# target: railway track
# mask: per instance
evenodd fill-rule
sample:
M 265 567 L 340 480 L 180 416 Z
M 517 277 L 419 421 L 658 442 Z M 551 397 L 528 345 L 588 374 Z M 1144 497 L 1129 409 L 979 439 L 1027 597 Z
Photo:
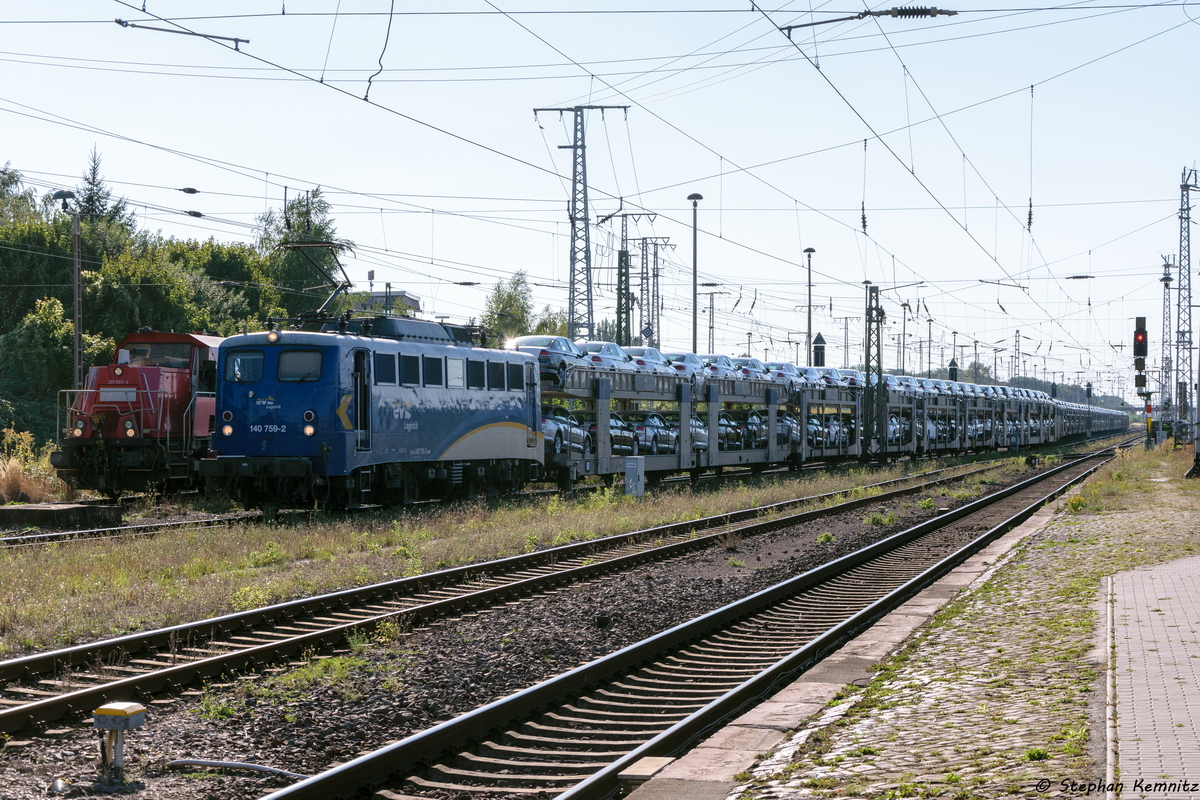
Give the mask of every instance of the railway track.
M 162 691 L 179 692 L 198 681 L 236 671 L 265 669 L 314 652 L 343 644 L 348 634 L 388 623 L 408 628 L 436 618 L 490 607 L 720 544 L 731 531 L 747 537 L 918 492 L 995 468 L 993 464 L 964 472 L 943 469 L 874 484 L 860 498 L 850 499 L 847 492 L 837 492 L 590 541 L 287 603 L 188 624 L 116 638 L 0 662 L 0 732 L 13 732 L 29 724 L 53 721 L 66 715 L 87 713 L 103 703 L 138 698 L 147 699 Z M 797 509 L 810 503 L 825 507 L 802 511 Z
M 618 792 L 618 774 L 646 756 L 672 756 L 816 663 L 840 643 L 909 598 L 979 548 L 1004 533 L 1101 466 L 1105 458 L 1099 454 L 1061 466 L 658 635 L 626 649 L 268 795 L 264 800 L 298 800 L 359 797 L 379 787 L 412 796 L 557 795 L 565 800 L 600 800 Z
M 163 531 L 175 529 L 180 530 L 236 524 L 240 522 L 265 519 L 260 511 L 248 511 L 215 516 L 211 518 L 99 528 L 58 531 L 41 531 L 0 536 L 0 550 L 56 543 L 67 543 L 89 539 L 150 536 Z M 756 480 L 795 474 L 794 470 L 785 467 L 761 471 L 735 467 L 722 468 L 720 472 L 706 473 L 700 479 L 701 483 L 723 480 Z M 79 504 L 112 503 L 127 505 L 146 499 L 146 495 L 124 495 L 115 501 L 104 498 L 74 501 Z M 802 472 L 859 466 L 856 462 L 833 464 L 814 462 L 800 467 Z M 694 482 L 689 475 L 674 475 L 661 478 L 660 483 L 665 486 L 682 485 Z M 603 484 L 590 484 L 573 487 L 572 493 L 582 493 L 600 490 L 613 484 L 616 480 Z M 1007 452 L 1002 455 L 987 454 L 977 458 L 979 464 L 1013 457 Z M 561 493 L 559 489 L 529 490 L 525 495 L 536 497 Z M 282 513 L 289 516 L 308 513 L 303 511 L 287 511 Z M 379 506 L 366 506 L 363 510 L 376 510 Z M 1060 457 L 1075 457 L 1074 454 L 1062 453 Z M 1111 437 L 1097 437 L 1094 441 L 1103 441 Z
M 90 539 L 127 537 L 150 536 L 166 530 L 184 530 L 207 527 L 214 527 L 261 519 L 261 511 L 248 511 L 199 519 L 63 531 L 50 531 L 18 534 L 0 537 L 0 549 L 9 549 Z

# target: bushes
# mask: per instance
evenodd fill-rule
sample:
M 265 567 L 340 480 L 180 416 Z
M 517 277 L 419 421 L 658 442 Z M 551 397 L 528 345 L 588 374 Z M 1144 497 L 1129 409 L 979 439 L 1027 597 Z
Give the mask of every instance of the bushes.
M 39 450 L 35 448 L 33 435 L 27 431 L 17 431 L 9 427 L 0 433 L 0 503 L 27 502 L 43 502 L 68 496 L 71 492 L 64 482 L 58 479 L 49 462 L 49 454 L 54 446 L 48 444 Z

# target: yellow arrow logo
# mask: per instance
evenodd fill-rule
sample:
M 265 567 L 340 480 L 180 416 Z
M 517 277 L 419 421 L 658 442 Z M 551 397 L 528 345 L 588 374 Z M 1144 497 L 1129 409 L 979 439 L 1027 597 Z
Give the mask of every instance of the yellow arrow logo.
M 352 425 L 351 421 L 346 413 L 352 398 L 352 394 L 346 394 L 343 397 L 336 411 L 337 415 L 341 420 L 343 425 L 346 430 L 352 430 Z

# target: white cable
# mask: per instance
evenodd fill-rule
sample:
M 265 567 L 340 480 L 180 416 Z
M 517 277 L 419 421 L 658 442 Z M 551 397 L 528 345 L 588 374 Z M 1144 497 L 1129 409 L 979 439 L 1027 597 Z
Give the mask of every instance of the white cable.
M 167 767 L 175 767 L 196 766 L 233 769 L 241 769 L 266 772 L 299 779 L 306 779 L 311 776 L 291 772 L 271 767 L 246 763 L 189 759 L 175 760 L 168 763 Z

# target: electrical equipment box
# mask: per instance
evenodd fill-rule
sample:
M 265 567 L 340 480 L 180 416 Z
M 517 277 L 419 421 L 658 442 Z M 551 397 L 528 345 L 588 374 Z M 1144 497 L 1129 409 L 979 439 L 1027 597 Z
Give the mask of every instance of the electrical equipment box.
M 641 456 L 630 456 L 625 458 L 625 494 L 641 497 L 645 492 L 645 458 Z

